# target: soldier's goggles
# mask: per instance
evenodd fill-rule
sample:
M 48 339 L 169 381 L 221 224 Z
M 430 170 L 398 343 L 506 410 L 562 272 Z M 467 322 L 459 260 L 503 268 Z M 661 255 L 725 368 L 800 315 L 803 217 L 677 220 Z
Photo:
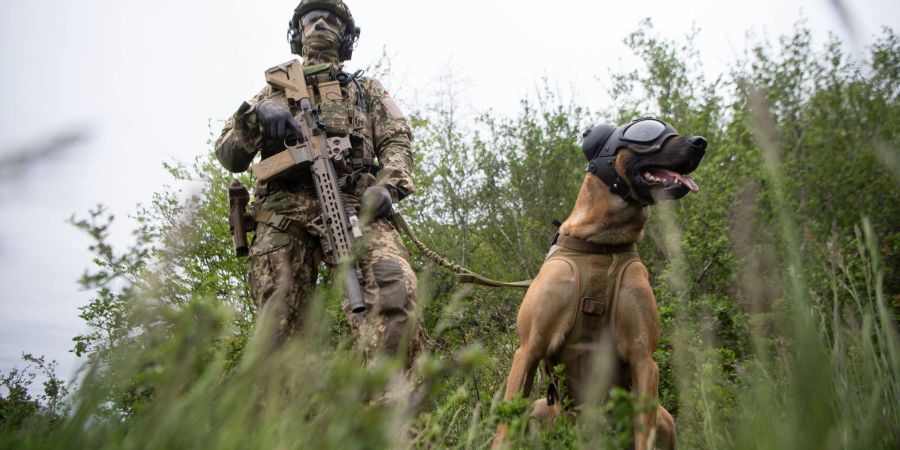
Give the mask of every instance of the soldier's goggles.
M 652 153 L 660 150 L 669 139 L 678 135 L 674 128 L 662 121 L 652 118 L 642 118 L 625 126 L 618 137 L 620 141 L 627 144 L 628 148 L 638 153 Z
M 301 27 L 306 27 L 311 25 L 322 19 L 327 23 L 336 27 L 339 29 L 344 29 L 344 22 L 335 14 L 329 11 L 321 10 L 313 10 L 303 15 L 300 20 L 301 24 Z

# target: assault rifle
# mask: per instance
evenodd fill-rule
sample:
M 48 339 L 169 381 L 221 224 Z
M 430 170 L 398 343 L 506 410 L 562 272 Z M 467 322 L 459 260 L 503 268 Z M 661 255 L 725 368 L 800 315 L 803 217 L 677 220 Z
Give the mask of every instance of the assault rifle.
M 345 207 L 333 165 L 345 166 L 351 151 L 351 145 L 348 137 L 326 137 L 324 124 L 319 120 L 318 111 L 312 108 L 310 95 L 300 63 L 294 61 L 266 70 L 266 80 L 275 90 L 283 92 L 289 109 L 298 111 L 294 118 L 299 125 L 302 136 L 294 136 L 285 141 L 285 150 L 261 161 L 252 168 L 254 175 L 262 182 L 266 182 L 283 173 L 296 167 L 309 166 L 322 214 L 305 226 L 308 232 L 319 237 L 326 263 L 339 269 L 338 273 L 344 273 L 344 285 L 352 313 L 360 313 L 366 310 L 361 288 L 362 274 L 355 259 L 354 246 L 362 234 L 355 210 Z M 320 92 L 327 87 L 319 85 Z

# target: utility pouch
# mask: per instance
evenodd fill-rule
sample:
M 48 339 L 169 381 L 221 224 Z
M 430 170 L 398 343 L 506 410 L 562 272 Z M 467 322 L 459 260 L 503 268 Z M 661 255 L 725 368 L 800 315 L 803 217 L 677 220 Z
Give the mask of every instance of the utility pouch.
M 246 187 L 239 181 L 234 178 L 228 188 L 229 209 L 229 225 L 233 240 L 236 255 L 240 257 L 244 257 L 248 255 L 249 251 L 247 236 L 248 231 L 253 228 L 255 224 L 253 218 L 246 210 L 249 199 L 249 193 Z
M 319 106 L 321 120 L 325 126 L 326 132 L 330 135 L 349 135 L 351 130 L 351 126 L 347 111 L 346 105 L 339 103 L 330 103 L 323 102 Z
M 366 126 L 367 118 L 366 114 L 362 107 L 355 105 L 349 105 L 348 108 L 349 120 L 351 129 L 350 134 L 354 137 L 362 139 L 365 139 L 368 134 Z
M 347 106 L 344 102 L 343 95 L 341 91 L 340 83 L 336 81 L 331 81 L 318 84 L 318 88 L 320 99 L 319 109 L 320 113 L 320 118 L 324 124 L 326 132 L 330 134 L 348 135 L 351 130 L 351 122 L 347 112 Z
M 341 91 L 340 83 L 337 81 L 318 83 L 318 89 L 321 101 L 321 103 L 343 103 L 343 95 Z
M 607 301 L 594 299 L 589 297 L 584 297 L 582 300 L 581 310 L 582 314 L 582 338 L 588 340 L 594 340 L 598 339 L 604 325 L 607 306 Z

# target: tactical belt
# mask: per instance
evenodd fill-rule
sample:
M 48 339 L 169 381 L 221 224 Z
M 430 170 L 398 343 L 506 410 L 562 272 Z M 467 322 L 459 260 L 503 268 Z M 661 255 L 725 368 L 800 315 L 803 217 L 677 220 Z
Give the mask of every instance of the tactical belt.
M 613 254 L 636 251 L 633 243 L 625 244 L 607 245 L 590 242 L 567 235 L 559 235 L 556 241 L 556 244 L 563 247 L 584 253 L 599 254 Z
M 305 240 L 309 238 L 309 235 L 305 228 L 301 223 L 286 216 L 268 211 L 263 210 L 257 213 L 256 213 L 254 217 L 257 223 L 264 223 L 290 235 L 300 240 Z

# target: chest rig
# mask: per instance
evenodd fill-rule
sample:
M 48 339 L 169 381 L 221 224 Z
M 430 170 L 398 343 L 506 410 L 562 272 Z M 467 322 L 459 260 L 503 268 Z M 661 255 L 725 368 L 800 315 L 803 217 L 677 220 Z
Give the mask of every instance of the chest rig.
M 303 67 L 295 60 L 267 70 L 267 80 L 274 90 L 268 99 L 290 109 L 295 118 L 299 111 L 299 106 L 288 101 L 285 90 L 293 88 L 290 78 L 302 74 L 311 106 L 314 111 L 318 127 L 325 132 L 335 174 L 339 177 L 340 188 L 343 193 L 359 196 L 363 190 L 374 182 L 378 168 L 375 161 L 373 130 L 370 124 L 368 108 L 363 86 L 359 79 L 362 71 L 350 74 L 337 70 L 327 63 Z M 286 149 L 287 142 L 269 142 L 262 147 L 262 160 L 252 168 L 259 181 L 256 191 L 257 197 L 280 191 L 312 190 L 312 180 L 306 164 L 311 156 L 306 151 L 306 147 L 291 146 Z
M 362 71 L 351 74 L 333 69 L 328 63 L 304 67 L 303 71 L 310 94 L 310 98 L 314 100 L 319 112 L 319 118 L 324 126 L 328 137 L 349 137 L 352 148 L 349 171 L 374 170 L 374 148 L 372 132 L 368 119 L 368 108 L 362 86 L 358 79 Z

